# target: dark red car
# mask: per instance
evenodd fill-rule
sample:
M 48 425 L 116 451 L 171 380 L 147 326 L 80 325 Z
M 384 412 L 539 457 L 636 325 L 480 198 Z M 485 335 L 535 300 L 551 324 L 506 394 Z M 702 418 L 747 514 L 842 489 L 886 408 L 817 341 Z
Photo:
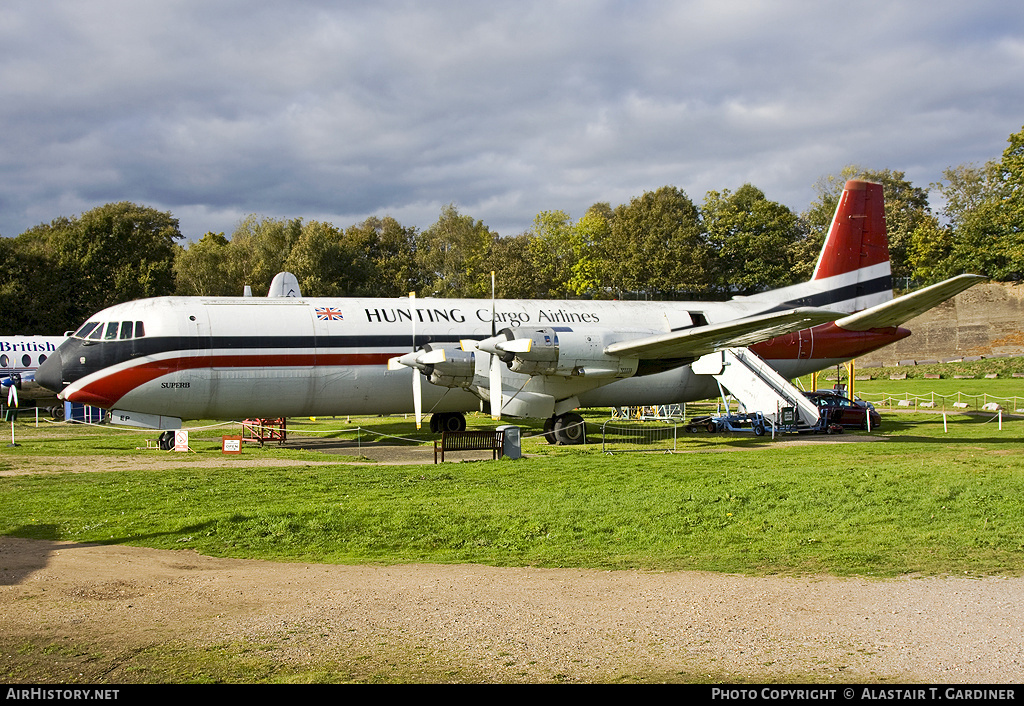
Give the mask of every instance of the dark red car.
M 881 422 L 880 415 L 871 404 L 857 398 L 851 400 L 838 391 L 832 390 L 818 390 L 813 392 L 804 392 L 805 396 L 816 404 L 820 410 L 828 414 L 828 422 L 847 428 L 867 429 L 870 414 L 870 429 L 880 428 Z

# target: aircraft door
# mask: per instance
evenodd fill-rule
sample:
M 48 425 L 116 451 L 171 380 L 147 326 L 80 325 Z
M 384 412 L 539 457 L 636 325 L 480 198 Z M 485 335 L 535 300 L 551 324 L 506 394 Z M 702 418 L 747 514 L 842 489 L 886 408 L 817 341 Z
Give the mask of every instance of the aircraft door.
M 201 306 L 195 308 L 188 313 L 186 326 L 187 332 L 187 340 L 188 358 L 203 358 L 209 356 L 211 345 L 211 328 L 209 314 L 206 308 Z
M 812 357 L 813 353 L 813 330 L 809 328 L 800 331 L 795 334 L 798 336 L 798 359 L 808 359 Z

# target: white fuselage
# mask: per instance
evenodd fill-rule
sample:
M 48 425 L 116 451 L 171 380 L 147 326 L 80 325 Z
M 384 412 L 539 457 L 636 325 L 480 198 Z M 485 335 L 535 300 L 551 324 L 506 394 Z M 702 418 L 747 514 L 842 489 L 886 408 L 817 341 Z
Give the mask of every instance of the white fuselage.
M 169 297 L 130 302 L 111 307 L 90 318 L 94 330 L 80 329 L 63 348 L 63 398 L 102 407 L 190 419 L 406 413 L 413 411 L 413 369 L 388 370 L 388 359 L 425 346 L 458 349 L 460 340 L 480 340 L 492 335 L 490 300 L 443 299 L 193 298 Z M 560 400 L 578 398 L 580 406 L 650 405 L 682 402 L 717 395 L 714 379 L 691 374 L 687 361 L 663 362 L 647 370 L 630 369 L 623 379 L 582 373 L 602 366 L 599 351 L 609 343 L 747 316 L 764 310 L 768 304 L 755 298 L 731 302 L 675 302 L 500 300 L 494 303 L 494 328 L 545 327 L 563 338 L 563 350 L 571 340 L 583 356 L 571 366 L 582 374 L 532 376 L 502 370 L 504 394 L 522 400 L 534 395 Z M 423 413 L 478 410 L 483 399 L 467 387 L 422 384 Z M 819 369 L 829 363 L 817 358 L 780 363 L 788 376 Z

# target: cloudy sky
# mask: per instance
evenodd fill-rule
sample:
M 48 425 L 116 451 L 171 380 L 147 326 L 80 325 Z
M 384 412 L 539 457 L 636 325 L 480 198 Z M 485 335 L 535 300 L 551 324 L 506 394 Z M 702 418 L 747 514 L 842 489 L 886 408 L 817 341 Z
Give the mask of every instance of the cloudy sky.
M 173 213 L 189 240 L 211 230 L 229 233 L 246 214 L 330 221 L 343 228 L 372 215 L 392 215 L 405 225 L 427 229 L 449 202 L 506 236 L 527 230 L 538 211 L 561 209 L 578 219 L 593 202 L 621 203 L 668 184 L 682 188 L 699 204 L 708 190 L 735 189 L 748 182 L 798 212 L 815 199 L 814 182 L 851 164 L 901 171 L 924 188 L 948 167 L 1000 158 L 1008 137 L 1024 127 L 1024 6 L 1005 1 L 833 2 L 824 0 L 524 1 L 353 2 L 205 0 L 3 0 L 0 11 L 0 235 L 13 236 L 34 225 L 124 199 Z

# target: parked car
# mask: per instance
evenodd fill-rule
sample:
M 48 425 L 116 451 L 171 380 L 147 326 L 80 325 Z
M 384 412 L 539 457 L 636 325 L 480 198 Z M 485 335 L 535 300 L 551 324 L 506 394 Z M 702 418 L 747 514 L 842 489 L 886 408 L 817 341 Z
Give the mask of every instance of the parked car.
M 828 420 L 830 424 L 837 424 L 847 428 L 854 428 L 867 429 L 870 417 L 870 429 L 880 428 L 881 422 L 880 415 L 871 404 L 855 397 L 852 401 L 840 392 L 835 390 L 817 390 L 812 392 L 804 392 L 805 396 L 816 404 L 818 408 L 828 414 Z

